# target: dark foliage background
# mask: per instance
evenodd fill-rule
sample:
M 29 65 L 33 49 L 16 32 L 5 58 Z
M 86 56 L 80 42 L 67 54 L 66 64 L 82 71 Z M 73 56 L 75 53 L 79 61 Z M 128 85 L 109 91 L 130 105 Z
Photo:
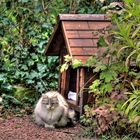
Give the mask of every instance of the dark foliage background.
M 52 89 L 56 89 L 58 85 L 58 74 L 59 70 L 57 57 L 48 57 L 44 55 L 44 50 L 50 36 L 53 31 L 53 28 L 56 22 L 56 16 L 60 13 L 100 13 L 102 5 L 108 5 L 111 1 L 106 1 L 102 4 L 100 1 L 88 0 L 77 0 L 79 1 L 71 0 L 53 0 L 49 1 L 45 0 L 2 0 L 0 3 L 0 53 L 0 94 L 5 93 L 12 92 L 13 88 L 13 85 L 18 84 L 22 84 L 27 87 L 31 87 L 40 93 L 44 92 L 46 90 Z

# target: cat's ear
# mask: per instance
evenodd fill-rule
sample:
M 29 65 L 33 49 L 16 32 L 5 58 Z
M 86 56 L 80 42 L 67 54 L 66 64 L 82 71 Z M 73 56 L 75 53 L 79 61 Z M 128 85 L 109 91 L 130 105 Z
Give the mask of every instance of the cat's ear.
M 57 95 L 56 95 L 54 96 L 53 97 L 53 98 L 57 98 Z
M 57 96 L 55 96 L 51 97 L 55 100 L 58 100 Z

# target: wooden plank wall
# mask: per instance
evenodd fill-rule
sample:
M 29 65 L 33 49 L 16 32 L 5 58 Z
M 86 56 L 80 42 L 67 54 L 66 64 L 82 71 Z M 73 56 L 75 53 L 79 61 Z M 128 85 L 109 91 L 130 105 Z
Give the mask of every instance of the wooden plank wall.
M 108 29 L 111 25 L 110 21 L 62 21 L 63 26 L 64 30 L 65 37 L 67 38 L 67 44 L 69 44 L 68 46 L 71 53 L 70 53 L 73 57 L 74 59 L 78 59 L 82 60 L 83 63 L 87 62 L 86 61 L 89 57 L 90 56 L 96 53 L 100 53 L 101 55 L 101 50 L 97 49 L 97 43 L 100 35 L 101 36 L 105 36 L 107 35 L 107 31 Z

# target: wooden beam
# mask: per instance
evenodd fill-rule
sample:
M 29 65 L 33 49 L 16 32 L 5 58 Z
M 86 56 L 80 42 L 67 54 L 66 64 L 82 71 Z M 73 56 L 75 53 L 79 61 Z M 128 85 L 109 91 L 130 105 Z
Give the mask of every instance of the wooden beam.
M 76 21 L 80 20 L 84 20 L 85 22 L 85 20 L 92 21 L 101 20 L 99 21 L 106 20 L 107 21 L 111 19 L 104 14 L 59 14 L 58 18 L 60 18 L 58 19 L 62 21 L 66 20 L 64 21 L 69 20 L 67 21 L 72 20 L 76 20 Z
M 67 36 L 65 27 L 63 22 L 62 21 L 61 26 L 62 30 L 65 42 L 66 47 L 69 55 L 72 56 L 70 48 L 70 46 Z
M 84 68 L 80 68 L 80 94 L 79 92 L 80 96 L 80 104 L 79 102 L 80 110 L 80 115 L 82 115 L 83 111 L 84 103 L 83 105 L 84 101 L 83 103 L 84 99 L 84 95 L 83 91 L 84 93 L 83 87 L 84 89 L 84 80 L 85 76 L 84 78 L 85 74 L 84 71 L 85 73 Z
M 78 67 L 77 72 L 77 74 L 76 77 L 77 75 L 76 80 L 76 95 L 77 93 L 76 98 L 76 105 L 80 104 L 79 103 L 79 96 L 80 84 L 80 80 L 79 82 L 80 78 L 80 69 Z
M 49 46 L 50 48 L 52 44 L 54 39 L 55 39 L 54 36 L 56 36 L 58 33 L 60 29 L 58 28 L 60 28 L 60 24 L 59 21 L 58 21 L 54 28 L 54 30 L 49 40 L 45 49 L 45 54 L 46 54 L 49 48 Z

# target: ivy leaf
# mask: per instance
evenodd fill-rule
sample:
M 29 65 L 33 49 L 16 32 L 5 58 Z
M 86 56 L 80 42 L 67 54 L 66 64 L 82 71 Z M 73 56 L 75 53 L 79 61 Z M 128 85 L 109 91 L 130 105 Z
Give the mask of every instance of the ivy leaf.
M 32 60 L 28 60 L 28 66 L 30 66 L 34 65 L 34 61 Z
M 23 64 L 21 68 L 22 69 L 25 71 L 29 69 L 28 68 L 27 66 Z
M 33 70 L 30 74 L 30 79 L 33 79 L 38 77 L 38 72 L 34 71 Z
M 5 74 L 0 74 L 0 82 L 4 83 L 5 81 L 6 83 L 6 79 L 4 75 Z
M 4 91 L 9 91 L 10 92 L 14 90 L 13 86 L 8 83 L 5 83 L 1 85 L 3 90 L 4 89 L 6 90 Z
M 106 80 L 105 81 L 106 83 L 111 82 L 109 81 L 113 80 L 113 77 L 111 72 L 107 71 L 104 71 L 100 73 L 100 79 Z
M 31 56 L 33 60 L 37 62 L 38 60 L 38 55 L 37 55 L 34 53 L 32 53 Z
M 37 69 L 42 73 L 44 73 L 46 69 L 46 65 L 42 64 L 37 64 Z
M 74 59 L 73 64 L 72 62 L 72 66 L 73 68 L 77 68 L 82 65 L 82 61 L 77 59 Z
M 34 87 L 41 93 L 45 90 L 41 82 L 37 82 L 37 85 Z
M 29 84 L 33 84 L 36 83 L 32 80 L 27 80 L 27 83 Z

